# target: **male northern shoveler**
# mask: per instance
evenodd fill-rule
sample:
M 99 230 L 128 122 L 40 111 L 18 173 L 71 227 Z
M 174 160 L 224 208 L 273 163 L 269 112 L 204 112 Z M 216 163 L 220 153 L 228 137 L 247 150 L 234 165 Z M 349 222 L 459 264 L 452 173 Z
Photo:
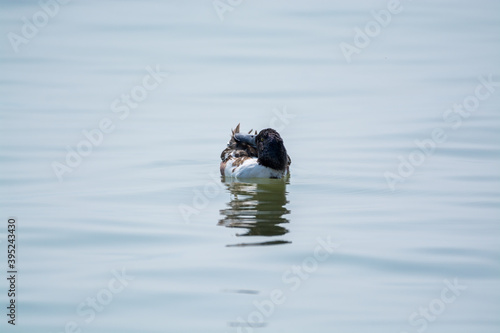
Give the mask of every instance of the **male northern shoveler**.
M 291 159 L 288 155 L 282 139 L 277 131 L 270 128 L 262 130 L 257 135 L 257 131 L 252 134 L 252 130 L 247 134 L 240 133 L 240 124 L 232 131 L 232 136 L 226 147 L 221 154 L 222 161 L 220 165 L 221 175 L 240 178 L 281 178 L 289 174 L 289 167 L 291 163 Z

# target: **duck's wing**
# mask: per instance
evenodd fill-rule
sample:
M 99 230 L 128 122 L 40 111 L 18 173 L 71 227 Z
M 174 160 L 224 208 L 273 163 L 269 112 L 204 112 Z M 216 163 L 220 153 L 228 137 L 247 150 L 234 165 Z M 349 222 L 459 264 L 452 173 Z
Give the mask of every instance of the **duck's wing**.
M 240 124 L 238 124 L 236 128 L 232 130 L 232 134 L 226 148 L 222 151 L 221 156 L 220 172 L 224 176 L 224 171 L 229 161 L 231 161 L 231 165 L 235 164 L 242 164 L 245 160 L 254 158 L 258 158 L 257 150 L 249 144 L 239 141 L 235 140 L 235 134 L 240 133 Z
M 257 157 L 257 150 L 249 144 L 239 141 L 235 140 L 235 134 L 240 133 L 240 125 L 239 123 L 235 129 L 236 130 L 232 130 L 232 134 L 226 148 L 222 151 L 221 156 L 221 161 L 226 161 L 231 158 L 252 157 Z M 253 132 L 251 130 L 249 133 Z

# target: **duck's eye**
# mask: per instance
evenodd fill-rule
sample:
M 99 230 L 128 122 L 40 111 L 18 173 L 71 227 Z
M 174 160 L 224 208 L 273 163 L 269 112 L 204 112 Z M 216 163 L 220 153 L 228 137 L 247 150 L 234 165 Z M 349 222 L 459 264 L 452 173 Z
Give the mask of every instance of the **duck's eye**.
M 264 140 L 264 138 L 261 137 L 260 140 L 262 143 Z

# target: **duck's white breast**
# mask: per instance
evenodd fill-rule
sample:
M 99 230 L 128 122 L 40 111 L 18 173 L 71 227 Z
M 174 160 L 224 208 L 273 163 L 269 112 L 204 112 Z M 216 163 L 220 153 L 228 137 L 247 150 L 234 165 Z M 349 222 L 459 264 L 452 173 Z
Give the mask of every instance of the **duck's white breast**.
M 284 175 L 280 172 L 272 169 L 261 165 L 257 162 L 257 158 L 248 158 L 244 162 L 237 166 L 233 166 L 235 161 L 234 159 L 230 160 L 226 165 L 225 170 L 225 176 L 241 178 L 280 178 Z

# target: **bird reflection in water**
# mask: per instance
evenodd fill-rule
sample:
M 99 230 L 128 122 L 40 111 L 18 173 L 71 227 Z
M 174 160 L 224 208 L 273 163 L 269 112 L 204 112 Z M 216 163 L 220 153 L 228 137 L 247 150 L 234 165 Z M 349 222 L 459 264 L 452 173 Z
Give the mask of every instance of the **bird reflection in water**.
M 231 228 L 247 229 L 244 232 L 235 234 L 242 237 L 250 236 L 273 237 L 283 236 L 289 232 L 284 225 L 290 222 L 285 216 L 291 213 L 286 207 L 287 203 L 287 194 L 286 187 L 289 183 L 289 179 L 263 179 L 247 180 L 243 182 L 232 179 L 224 179 L 223 176 L 222 180 L 231 196 L 231 200 L 227 204 L 227 208 L 219 210 L 223 217 L 217 224 Z M 256 246 L 286 244 L 291 242 L 281 239 L 276 239 L 257 242 L 246 242 L 226 246 Z

